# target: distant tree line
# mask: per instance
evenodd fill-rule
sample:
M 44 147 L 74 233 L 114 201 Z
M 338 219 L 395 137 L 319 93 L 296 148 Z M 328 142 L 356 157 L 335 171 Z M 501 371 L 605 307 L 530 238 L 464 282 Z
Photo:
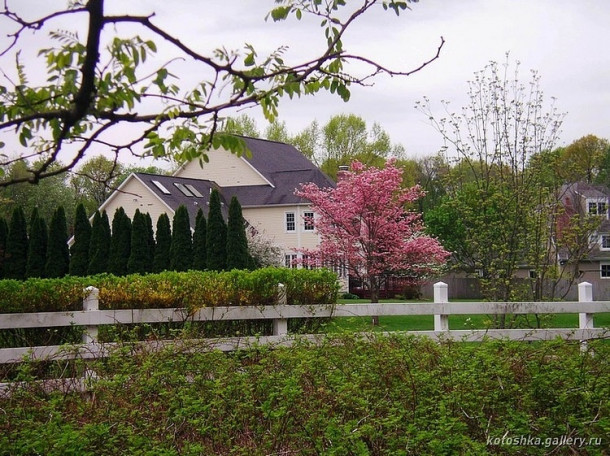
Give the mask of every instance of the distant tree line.
M 31 277 L 48 278 L 62 277 L 66 275 L 84 276 L 102 273 L 110 273 L 118 276 L 135 273 L 144 274 L 167 270 L 184 271 L 191 269 L 202 270 L 225 270 L 254 268 L 258 266 L 255 259 L 249 254 L 247 237 L 241 207 L 236 197 L 231 199 L 227 223 L 223 218 L 220 195 L 215 189 L 211 194 L 207 221 L 200 207 L 192 231 L 187 208 L 181 205 L 176 211 L 171 224 L 167 214 L 161 214 L 157 220 L 155 231 L 150 214 L 136 210 L 133 219 L 129 218 L 122 207 L 116 210 L 110 226 L 108 214 L 96 211 L 90 224 L 84 204 L 78 204 L 74 216 L 73 242 L 69 248 L 68 242 L 69 238 L 65 209 L 61 206 L 56 209 L 48 225 L 37 209 L 33 208 L 28 224 L 23 207 L 15 207 L 9 221 L 0 217 L 0 278 L 23 280 Z

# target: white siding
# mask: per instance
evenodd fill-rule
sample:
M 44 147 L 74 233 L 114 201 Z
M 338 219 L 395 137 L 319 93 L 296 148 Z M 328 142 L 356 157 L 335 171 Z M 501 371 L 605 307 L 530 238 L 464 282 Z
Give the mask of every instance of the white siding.
M 156 223 L 159 216 L 163 213 L 167 213 L 171 221 L 173 213 L 158 197 L 135 177 L 131 176 L 127 182 L 122 186 L 120 192 L 115 192 L 102 208 L 106 211 L 111 225 L 116 208 L 123 207 L 129 219 L 133 219 L 136 209 L 143 213 L 149 213 L 153 222 L 153 228 L 156 228 Z
M 243 208 L 243 216 L 259 233 L 284 250 L 285 253 L 291 253 L 301 248 L 313 249 L 317 247 L 319 240 L 316 232 L 306 231 L 304 229 L 303 213 L 307 211 L 312 211 L 306 206 L 298 206 L 280 206 L 264 208 Z M 285 212 L 294 212 L 296 216 L 296 221 L 297 229 L 293 232 L 286 232 L 285 225 Z
M 208 152 L 209 159 L 209 163 L 204 163 L 202 167 L 198 160 L 194 160 L 186 164 L 177 171 L 175 175 L 180 177 L 212 180 L 222 187 L 229 186 L 262 185 L 267 185 L 269 184 L 245 159 L 224 150 L 220 149 Z

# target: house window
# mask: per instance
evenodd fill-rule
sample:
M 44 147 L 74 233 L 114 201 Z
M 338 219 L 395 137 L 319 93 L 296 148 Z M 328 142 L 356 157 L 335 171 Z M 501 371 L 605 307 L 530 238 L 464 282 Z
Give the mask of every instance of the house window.
M 296 222 L 295 213 L 293 212 L 286 212 L 285 215 L 285 228 L 287 232 L 292 232 L 296 231 Z
M 608 215 L 607 201 L 592 201 L 590 199 L 587 203 L 588 207 L 588 215 L 598 215 L 602 216 L 607 217 Z
M 304 212 L 304 231 L 314 231 L 314 213 L 312 212 Z
M 603 278 L 610 278 L 610 263 L 601 263 L 600 266 L 600 277 Z
M 532 279 L 536 279 L 538 278 L 538 274 L 536 270 L 529 270 L 529 278 Z
M 601 238 L 600 246 L 601 250 L 610 250 L 610 234 L 603 234 L 600 236 Z
M 290 268 L 297 268 L 297 255 L 295 254 L 286 254 L 285 257 L 285 267 Z

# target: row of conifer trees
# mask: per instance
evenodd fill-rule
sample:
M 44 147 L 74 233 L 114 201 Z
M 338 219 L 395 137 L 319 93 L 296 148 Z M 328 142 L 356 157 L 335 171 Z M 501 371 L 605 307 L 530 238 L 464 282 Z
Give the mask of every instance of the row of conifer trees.
M 167 214 L 161 214 L 157 220 L 155 231 L 150 214 L 137 210 L 131 220 L 121 207 L 115 211 L 111 228 L 107 213 L 96 212 L 91 223 L 82 204 L 76 207 L 72 246 L 68 246 L 68 232 L 64 207 L 60 207 L 56 210 L 48 226 L 35 208 L 27 225 L 23 209 L 19 207 L 15 209 L 9 222 L 0 218 L 0 278 L 21 280 L 33 277 L 62 277 L 68 274 L 75 276 L 84 276 L 102 273 L 109 273 L 121 276 L 132 273 L 142 274 L 167 270 L 184 271 L 191 269 L 204 270 L 246 269 L 254 267 L 254 261 L 249 254 L 245 226 L 240 204 L 234 196 L 231 201 L 227 223 L 223 217 L 219 192 L 215 189 L 211 194 L 207 221 L 201 207 L 196 216 L 194 230 L 192 230 L 187 209 L 181 205 L 176 211 L 170 226 L 170 220 Z

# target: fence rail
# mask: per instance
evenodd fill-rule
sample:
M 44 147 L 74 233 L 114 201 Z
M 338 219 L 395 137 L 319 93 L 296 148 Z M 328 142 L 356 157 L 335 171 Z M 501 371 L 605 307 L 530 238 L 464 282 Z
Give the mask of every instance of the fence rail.
M 242 337 L 207 339 L 200 341 L 200 347 L 228 351 L 256 344 L 274 343 L 286 345 L 292 343 L 293 338 L 287 331 L 287 320 L 295 318 L 317 318 L 332 317 L 434 315 L 434 331 L 410 331 L 406 333 L 442 339 L 450 338 L 469 341 L 478 341 L 488 338 L 503 338 L 529 341 L 559 338 L 584 341 L 609 335 L 609 329 L 595 328 L 593 318 L 595 313 L 610 312 L 610 301 L 592 301 L 592 285 L 586 282 L 579 285 L 579 300 L 572 302 L 465 302 L 453 303 L 448 301 L 448 286 L 441 282 L 434 285 L 434 303 L 336 304 L 298 306 L 286 304 L 284 286 L 280 284 L 278 304 L 274 306 L 246 307 L 223 307 L 203 308 L 191 315 L 184 308 L 148 309 L 99 310 L 98 290 L 90 287 L 81 311 L 0 314 L 0 330 L 19 328 L 38 328 L 68 326 L 84 326 L 83 343 L 74 347 L 58 346 L 18 347 L 0 349 L 0 364 L 21 362 L 26 358 L 37 360 L 52 358 L 56 359 L 87 358 L 105 356 L 118 344 L 98 343 L 98 327 L 102 325 L 200 321 L 254 320 L 260 319 L 273 320 L 273 335 L 261 337 Z M 493 329 L 449 330 L 449 315 L 481 314 L 490 315 L 513 314 L 559 314 L 563 313 L 579 313 L 579 329 Z M 154 341 L 135 344 L 156 348 L 178 343 L 175 341 Z M 319 335 L 298 336 L 315 338 Z

